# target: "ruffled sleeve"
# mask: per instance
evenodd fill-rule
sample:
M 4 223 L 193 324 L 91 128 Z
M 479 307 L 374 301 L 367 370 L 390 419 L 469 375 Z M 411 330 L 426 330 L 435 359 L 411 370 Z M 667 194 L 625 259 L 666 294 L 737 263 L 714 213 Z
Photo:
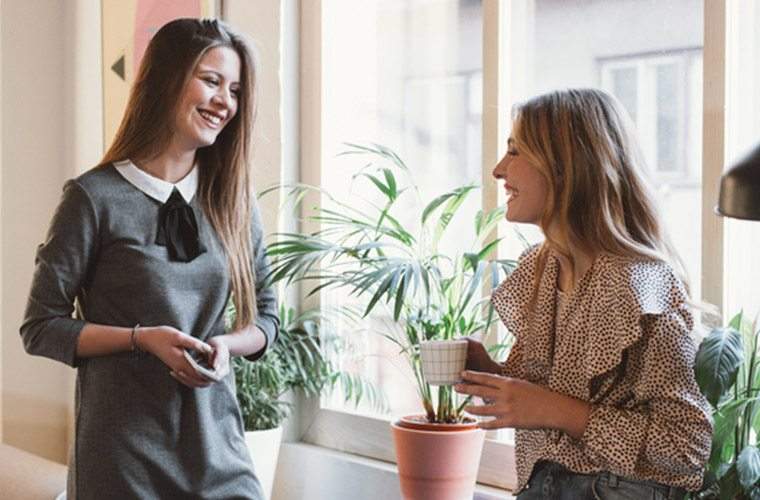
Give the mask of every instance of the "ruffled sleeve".
M 652 262 L 628 268 L 625 283 L 629 286 L 613 295 L 615 314 L 610 315 L 609 328 L 597 328 L 589 338 L 586 366 L 589 379 L 619 366 L 625 350 L 637 342 L 642 342 L 639 375 L 633 386 L 633 404 L 623 408 L 592 401 L 592 408 L 586 430 L 581 440 L 588 454 L 595 462 L 616 474 L 631 476 L 643 470 L 652 471 L 675 478 L 689 476 L 700 478 L 710 450 L 712 429 L 709 408 L 695 381 L 693 368 L 696 349 L 691 334 L 694 320 L 685 302 L 686 294 L 683 286 L 666 264 Z
M 501 374 L 508 377 L 525 378 L 523 357 L 524 343 L 521 333 L 525 331 L 527 322 L 526 313 L 526 307 L 532 290 L 536 264 L 537 255 L 540 249 L 540 245 L 535 245 L 523 251 L 518 260 L 518 264 L 513 272 L 494 290 L 491 300 L 495 310 L 506 327 L 515 339 L 508 356 L 502 367 Z

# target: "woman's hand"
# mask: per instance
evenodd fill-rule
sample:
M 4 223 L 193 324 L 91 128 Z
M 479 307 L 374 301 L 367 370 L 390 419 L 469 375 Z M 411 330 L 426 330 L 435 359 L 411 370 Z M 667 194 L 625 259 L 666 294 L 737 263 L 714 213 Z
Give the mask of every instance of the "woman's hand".
M 197 373 L 184 357 L 184 350 L 191 349 L 211 356 L 213 350 L 211 346 L 172 327 L 166 326 L 140 327 L 136 334 L 136 341 L 137 347 L 156 356 L 166 365 L 170 368 L 170 375 L 185 385 L 196 388 L 206 387 L 210 385 L 211 381 Z
M 471 337 L 464 338 L 468 341 L 467 352 L 466 369 L 481 372 L 500 374 L 502 366 L 498 363 L 493 361 L 484 346 L 478 339 Z
M 493 420 L 479 422 L 479 427 L 485 429 L 494 429 L 507 427 L 521 429 L 534 429 L 547 428 L 560 430 L 575 438 L 581 437 L 587 424 L 590 407 L 589 403 L 550 390 L 543 386 L 522 380 L 483 373 L 465 371 L 462 375 L 465 383 L 456 385 L 455 390 L 460 393 L 479 397 L 488 400 L 490 404 L 465 406 L 465 410 L 473 415 L 494 417 Z
M 230 354 L 229 349 L 225 341 L 220 337 L 212 337 L 208 342 L 213 350 L 210 356 L 210 363 L 215 372 L 221 377 L 225 377 L 230 371 Z

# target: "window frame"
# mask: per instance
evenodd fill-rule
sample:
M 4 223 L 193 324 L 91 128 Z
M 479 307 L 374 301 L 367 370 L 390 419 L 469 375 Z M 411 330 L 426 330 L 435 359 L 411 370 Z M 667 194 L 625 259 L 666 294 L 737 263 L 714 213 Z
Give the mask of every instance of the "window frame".
M 701 295 L 703 300 L 723 309 L 723 221 L 713 212 L 725 159 L 726 43 L 728 7 L 737 0 L 714 0 L 704 4 L 702 147 L 702 270 Z M 503 201 L 503 195 L 492 180 L 491 169 L 504 152 L 512 105 L 526 96 L 526 83 L 518 78 L 507 79 L 505 70 L 511 66 L 530 63 L 524 51 L 515 50 L 521 40 L 529 40 L 532 29 L 523 16 L 535 9 L 534 0 L 483 0 L 483 31 L 482 206 L 487 211 Z M 325 94 L 322 84 L 322 50 L 323 0 L 301 1 L 300 34 L 300 180 L 306 183 L 319 184 L 324 160 L 321 144 L 322 128 L 322 100 Z M 390 428 L 387 420 L 321 408 L 318 400 L 302 401 L 299 427 L 302 441 L 324 447 L 393 463 L 395 459 Z M 510 490 L 516 487 L 514 448 L 512 444 L 489 439 L 490 433 L 484 445 L 477 482 Z M 317 297 L 306 298 L 302 293 L 304 307 L 317 305 Z M 317 206 L 320 200 L 314 196 L 301 206 Z M 317 229 L 306 221 L 301 229 L 308 232 Z

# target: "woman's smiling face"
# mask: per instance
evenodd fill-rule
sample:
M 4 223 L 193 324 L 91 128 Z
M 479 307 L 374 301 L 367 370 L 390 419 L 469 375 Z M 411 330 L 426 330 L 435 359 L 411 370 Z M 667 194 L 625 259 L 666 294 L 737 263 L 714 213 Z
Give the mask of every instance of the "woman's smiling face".
M 493 170 L 493 176 L 504 181 L 504 186 L 508 197 L 506 219 L 512 222 L 539 224 L 546 205 L 548 193 L 548 186 L 546 180 L 537 167 L 527 161 L 517 148 L 511 137 L 508 141 L 508 148 L 506 154 Z
M 185 88 L 179 102 L 175 119 L 175 142 L 181 149 L 192 150 L 213 144 L 218 135 L 236 114 L 238 107 L 238 96 L 240 89 L 241 62 L 237 53 L 231 48 L 222 46 L 208 50 L 201 58 Z

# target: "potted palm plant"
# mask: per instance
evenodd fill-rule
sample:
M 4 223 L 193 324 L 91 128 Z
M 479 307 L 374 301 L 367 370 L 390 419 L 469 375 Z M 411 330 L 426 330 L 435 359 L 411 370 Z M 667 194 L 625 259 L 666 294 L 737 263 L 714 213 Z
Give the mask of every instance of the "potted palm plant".
M 760 430 L 760 359 L 757 352 L 760 333 L 755 322 L 750 322 L 740 313 L 729 322 L 728 328 L 715 328 L 701 343 L 695 360 L 695 373 L 697 382 L 713 409 L 714 432 L 711 453 L 707 467 L 703 489 L 693 497 L 703 499 L 747 499 L 760 497 L 760 450 L 758 446 L 758 434 Z
M 321 192 L 323 203 L 307 216 L 321 227 L 311 234 L 283 234 L 268 250 L 272 262 L 270 280 L 311 283 L 311 294 L 323 289 L 340 289 L 363 300 L 364 316 L 370 315 L 380 304 L 387 306 L 397 328 L 382 333 L 407 360 L 413 373 L 422 413 L 401 419 L 392 425 L 403 492 L 408 498 L 463 498 L 473 488 L 484 436 L 463 410 L 465 404 L 449 385 L 433 388 L 425 379 L 420 362 L 420 344 L 430 340 L 449 340 L 490 331 L 495 319 L 487 291 L 499 284 L 514 267 L 516 262 L 494 258 L 499 240 L 491 235 L 504 214 L 503 208 L 477 213 L 474 222 L 474 242 L 453 252 L 445 253 L 439 250 L 441 240 L 465 200 L 478 189 L 473 185 L 465 185 L 415 205 L 411 212 L 408 197 L 419 198 L 419 190 L 412 180 L 409 168 L 394 151 L 379 145 L 366 146 L 349 144 L 345 154 L 360 157 L 363 166 L 353 176 L 354 182 L 365 182 L 370 189 L 369 198 L 380 199 L 380 203 L 369 203 L 366 198 L 340 199 L 316 187 L 302 184 L 290 187 L 290 196 L 299 201 L 310 191 Z M 413 224 L 405 223 L 414 213 Z
M 233 359 L 236 393 L 243 419 L 246 441 L 256 468 L 257 475 L 268 498 L 271 494 L 282 435 L 283 423 L 291 414 L 294 405 L 284 397 L 291 391 L 300 391 L 308 396 L 318 396 L 339 386 L 356 405 L 366 398 L 371 405 L 382 410 L 386 405 L 384 397 L 375 387 L 360 376 L 344 372 L 336 367 L 328 355 L 329 351 L 335 344 L 337 337 L 330 333 L 331 315 L 340 313 L 311 310 L 297 315 L 293 309 L 281 305 L 280 312 L 281 324 L 277 341 L 264 356 L 253 363 L 239 357 Z M 228 324 L 234 312 L 231 300 L 228 309 Z

